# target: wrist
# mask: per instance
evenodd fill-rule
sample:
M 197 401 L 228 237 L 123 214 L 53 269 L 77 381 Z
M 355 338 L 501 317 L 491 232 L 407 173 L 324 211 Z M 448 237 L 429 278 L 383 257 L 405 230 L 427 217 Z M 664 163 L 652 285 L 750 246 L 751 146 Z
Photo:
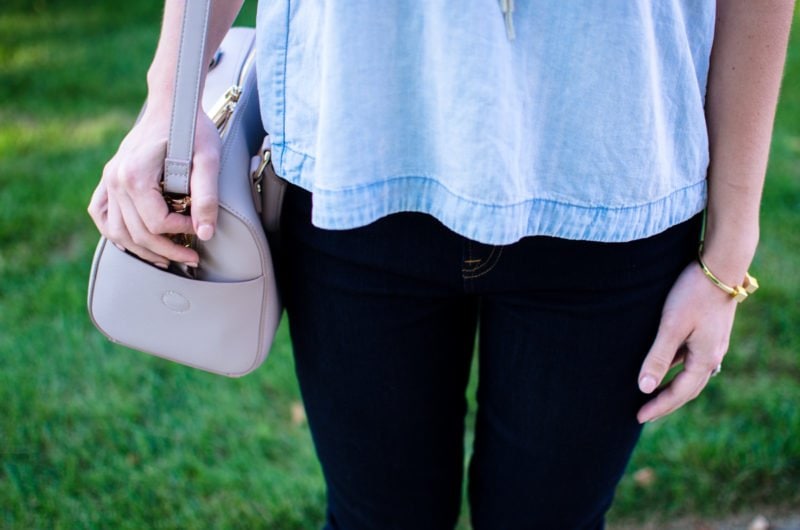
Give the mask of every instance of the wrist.
M 706 237 L 701 250 L 702 260 L 711 271 L 723 282 L 729 285 L 735 285 L 740 284 L 748 271 L 752 262 L 758 242 L 758 238 L 722 238 Z
M 714 211 L 709 208 L 703 236 L 702 253 L 702 260 L 707 266 L 720 280 L 728 285 L 739 285 L 743 280 L 753 260 L 759 240 L 759 234 L 758 215 L 757 210 L 753 215 L 743 214 L 724 220 L 714 215 Z
M 718 227 L 731 225 L 718 225 L 711 230 L 711 223 L 707 223 L 702 239 L 699 245 L 697 259 L 699 266 L 709 281 L 736 301 L 740 303 L 744 300 L 758 288 L 758 281 L 749 274 L 749 266 L 753 259 L 758 241 L 758 223 L 750 224 L 751 230 L 744 229 L 741 225 L 733 230 L 727 231 Z
M 742 283 L 731 283 L 723 281 L 712 272 L 705 262 L 703 256 L 703 243 L 701 242 L 698 249 L 697 261 L 703 273 L 711 283 L 738 303 L 743 302 L 751 294 L 756 291 L 759 287 L 757 279 L 749 274 L 749 272 L 745 272 Z
M 158 130 L 163 131 L 165 135 L 168 133 L 171 115 L 170 116 L 172 101 L 167 102 L 157 98 L 152 98 L 148 97 L 143 110 L 137 122 L 137 125 L 143 126 L 150 130 L 154 131 Z
M 158 61 L 154 61 L 147 73 L 146 79 L 147 85 L 147 106 L 146 113 L 156 113 L 169 115 L 171 109 L 174 90 L 174 67 L 171 69 L 161 67 Z

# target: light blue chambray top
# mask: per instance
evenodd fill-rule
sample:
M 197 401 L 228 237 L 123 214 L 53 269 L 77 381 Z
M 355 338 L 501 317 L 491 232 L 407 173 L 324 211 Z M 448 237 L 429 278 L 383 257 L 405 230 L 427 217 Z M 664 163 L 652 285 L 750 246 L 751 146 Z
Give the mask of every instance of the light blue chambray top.
M 428 212 L 458 234 L 488 244 L 507 244 L 529 235 L 549 235 L 563 238 L 615 242 L 648 237 L 691 217 L 704 207 L 709 156 L 704 103 L 715 16 L 714 0 L 517 0 L 504 16 L 499 0 L 264 0 L 259 4 L 257 68 L 264 126 L 271 136 L 276 173 L 313 193 L 313 224 L 326 229 L 357 228 L 398 210 Z

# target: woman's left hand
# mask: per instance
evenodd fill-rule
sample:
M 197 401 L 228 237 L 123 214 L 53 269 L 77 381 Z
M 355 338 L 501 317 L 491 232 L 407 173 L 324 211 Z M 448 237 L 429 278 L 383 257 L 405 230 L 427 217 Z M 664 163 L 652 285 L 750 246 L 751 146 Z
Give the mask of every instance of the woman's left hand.
M 683 271 L 670 292 L 664 305 L 657 335 L 646 357 L 639 375 L 639 389 L 649 395 L 659 387 L 670 368 L 682 362 L 683 368 L 671 381 L 659 389 L 656 395 L 639 410 L 637 418 L 640 423 L 656 420 L 673 412 L 699 395 L 716 369 L 720 365 L 727 350 L 737 304 L 733 298 L 711 283 L 696 262 L 692 262 Z

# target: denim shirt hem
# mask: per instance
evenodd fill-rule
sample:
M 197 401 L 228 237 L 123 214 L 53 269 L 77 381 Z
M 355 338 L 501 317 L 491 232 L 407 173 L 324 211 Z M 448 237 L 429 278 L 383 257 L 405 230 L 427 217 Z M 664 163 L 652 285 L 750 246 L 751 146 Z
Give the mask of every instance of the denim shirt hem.
M 457 195 L 433 178 L 418 176 L 397 177 L 363 186 L 337 190 L 319 189 L 307 175 L 313 174 L 314 159 L 282 145 L 273 145 L 279 161 L 278 172 L 288 181 L 313 193 L 312 223 L 319 228 L 336 230 L 361 227 L 390 214 L 401 212 L 419 212 L 431 215 L 451 230 L 474 241 L 495 245 L 511 244 L 527 236 L 542 235 L 567 239 L 606 242 L 624 242 L 650 237 L 692 217 L 706 207 L 707 185 L 705 178 L 651 202 L 629 206 L 585 206 L 547 199 L 535 198 L 508 205 L 483 204 Z

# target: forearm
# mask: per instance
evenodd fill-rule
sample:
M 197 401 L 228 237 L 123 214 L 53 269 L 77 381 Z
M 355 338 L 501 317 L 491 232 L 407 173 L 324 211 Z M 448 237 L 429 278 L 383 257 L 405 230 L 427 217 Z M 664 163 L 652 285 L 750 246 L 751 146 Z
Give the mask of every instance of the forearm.
M 157 49 L 147 75 L 148 93 L 148 109 L 152 111 L 163 115 L 164 111 L 171 108 L 173 88 L 181 31 L 183 8 L 186 0 L 166 0 L 161 33 Z M 209 64 L 212 57 L 240 10 L 244 0 L 212 0 L 208 32 L 205 50 L 205 59 L 204 64 Z
M 759 235 L 759 209 L 776 106 L 795 0 L 719 0 L 706 103 L 710 148 L 708 218 L 704 259 L 717 276 L 730 284 L 740 284 L 754 255 Z

